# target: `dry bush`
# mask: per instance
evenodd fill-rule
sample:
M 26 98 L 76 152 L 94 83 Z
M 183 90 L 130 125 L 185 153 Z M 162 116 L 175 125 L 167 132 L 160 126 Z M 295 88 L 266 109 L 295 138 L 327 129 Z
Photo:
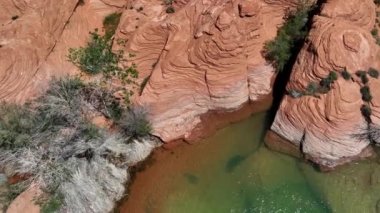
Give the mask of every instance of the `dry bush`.
M 85 84 L 78 79 L 55 80 L 46 94 L 33 103 L 18 107 L 3 105 L 0 109 L 0 165 L 8 176 L 19 174 L 26 174 L 32 176 L 24 183 L 29 184 L 37 184 L 50 198 L 42 203 L 43 210 L 49 211 L 54 209 L 65 212 L 106 212 L 111 210 L 115 202 L 123 196 L 124 185 L 128 178 L 127 171 L 129 165 L 138 160 L 144 159 L 158 143 L 145 139 L 141 142 L 135 140 L 131 143 L 127 143 L 129 138 L 141 135 L 129 135 L 114 133 L 112 135 L 103 129 L 99 129 L 88 121 L 87 114 L 102 113 L 105 117 L 117 120 L 124 114 L 137 116 L 139 122 L 150 127 L 150 123 L 141 116 L 147 112 L 136 109 L 132 112 L 126 112 L 122 109 L 109 91 L 101 88 L 97 85 Z M 131 121 L 127 120 L 122 123 L 130 127 L 127 122 L 133 122 L 132 125 L 136 124 L 136 117 Z

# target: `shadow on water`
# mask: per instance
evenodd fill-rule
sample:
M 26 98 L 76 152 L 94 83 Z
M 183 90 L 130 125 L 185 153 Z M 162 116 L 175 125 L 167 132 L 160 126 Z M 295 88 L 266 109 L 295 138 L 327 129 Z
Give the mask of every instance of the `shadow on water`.
M 237 154 L 237 155 L 232 156 L 227 162 L 225 166 L 225 170 L 228 174 L 229 173 L 233 172 L 235 168 L 236 168 L 246 160 L 248 156 L 245 156 Z
M 198 184 L 199 180 L 199 178 L 197 176 L 190 173 L 184 173 L 183 175 L 185 179 L 186 179 L 188 183 L 193 184 Z

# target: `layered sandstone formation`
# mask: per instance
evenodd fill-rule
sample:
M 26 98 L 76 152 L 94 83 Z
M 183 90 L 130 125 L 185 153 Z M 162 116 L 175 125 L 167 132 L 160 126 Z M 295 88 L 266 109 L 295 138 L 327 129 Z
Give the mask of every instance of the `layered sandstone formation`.
M 65 75 L 78 73 L 77 68 L 67 61 L 68 48 L 83 46 L 86 42 L 88 38 L 88 32 L 97 28 L 101 29 L 103 17 L 119 9 L 117 5 L 113 6 L 108 3 L 110 1 L 92 0 L 63 0 L 58 2 L 49 0 L 28 1 L 10 0 L 5 0 L 0 2 L 0 100 L 5 101 L 23 102 L 39 94 L 45 89 L 50 79 L 55 76 L 60 77 Z
M 136 1 L 130 4 L 123 14 L 116 39 L 126 41 L 124 50 L 135 56 L 126 58 L 129 64 L 135 63 L 140 73 L 140 82 L 146 77 L 148 82 L 140 96 L 136 98 L 136 102 L 148 108 L 150 112 L 155 134 L 165 141 L 180 139 L 192 140 L 192 130 L 202 123 L 202 115 L 212 111 L 235 111 L 246 103 L 257 101 L 271 93 L 271 84 L 274 74 L 273 67 L 266 62 L 262 55 L 263 46 L 265 42 L 274 38 L 278 27 L 283 21 L 283 17 L 286 10 L 294 6 L 296 1 L 247 0 L 233 1 L 185 0 L 173 4 L 176 12 L 171 14 L 164 13 L 167 6 L 160 1 Z M 143 10 L 134 10 L 141 7 Z
M 355 158 L 364 157 L 371 154 L 367 148 L 370 143 L 369 137 L 357 137 L 367 132 L 368 124 L 362 115 L 360 109 L 363 103 L 360 92 L 361 80 L 354 73 L 359 70 L 368 70 L 370 67 L 380 69 L 379 48 L 370 32 L 374 28 L 376 18 L 375 5 L 372 0 L 354 0 L 350 1 L 340 0 L 328 0 L 323 6 L 320 15 L 314 17 L 312 29 L 306 42 L 298 57 L 297 61 L 293 68 L 291 76 L 287 86 L 287 91 L 296 90 L 304 91 L 310 82 L 317 82 L 326 77 L 330 71 L 342 71 L 345 67 L 351 74 L 354 79 L 347 81 L 340 77 L 333 85 L 331 91 L 318 97 L 308 96 L 297 98 L 286 95 L 283 99 L 271 129 L 276 134 L 289 142 L 303 153 L 307 158 L 324 167 L 331 168 L 349 161 Z M 372 121 L 376 124 L 380 124 L 380 80 L 370 78 L 369 87 L 374 97 L 370 104 L 373 112 Z M 268 145 L 273 145 L 274 140 L 268 140 Z M 287 144 L 283 141 L 276 145 L 282 146 Z M 272 134 L 270 138 L 275 138 Z

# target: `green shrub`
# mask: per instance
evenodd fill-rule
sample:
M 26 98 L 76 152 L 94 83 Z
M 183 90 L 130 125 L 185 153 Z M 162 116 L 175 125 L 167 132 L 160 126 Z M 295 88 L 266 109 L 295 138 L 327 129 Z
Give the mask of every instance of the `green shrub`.
M 306 90 L 307 94 L 312 95 L 316 93 L 317 91 L 318 93 L 319 85 L 315 82 L 310 82 L 307 87 Z
M 366 71 L 362 71 L 360 70 L 356 72 L 356 76 L 357 74 L 358 78 L 359 76 L 363 84 L 367 84 L 369 80 L 367 76 L 367 72 Z
M 98 127 L 95 125 L 91 123 L 86 123 L 86 122 L 82 125 L 81 131 L 79 131 L 79 136 L 85 138 L 87 140 L 96 139 L 94 138 L 99 138 L 101 135 Z
M 362 105 L 360 109 L 363 116 L 366 120 L 367 122 L 371 123 L 371 117 L 370 119 L 372 112 L 371 108 L 367 105 Z
M 105 17 L 103 21 L 103 27 L 105 30 L 105 37 L 109 39 L 110 38 L 114 35 L 119 24 L 122 13 L 117 13 L 115 12 Z
M 11 18 L 13 21 L 18 19 L 20 17 L 17 15 L 12 16 Z
M 275 66 L 277 71 L 282 71 L 290 59 L 293 51 L 297 42 L 303 40 L 307 34 L 308 31 L 306 27 L 307 22 L 308 18 L 308 13 L 310 8 L 304 7 L 299 7 L 296 11 L 289 14 L 284 24 L 278 31 L 277 35 L 275 39 L 265 44 L 264 51 L 266 59 L 272 62 Z
M 362 96 L 362 100 L 366 102 L 370 102 L 372 99 L 373 98 L 370 92 L 370 88 L 367 86 L 365 86 L 361 88 L 360 91 Z
M 328 77 L 332 83 L 333 82 L 336 81 L 338 78 L 338 76 L 336 72 L 334 71 L 330 71 L 329 75 L 328 76 Z
M 38 121 L 35 117 L 35 113 L 27 108 L 22 106 L 1 104 L 0 109 L 0 148 L 5 149 L 14 149 L 30 145 L 28 144 L 32 133 L 34 133 L 35 125 L 37 127 Z
M 171 13 L 175 13 L 175 8 L 172 6 L 170 6 L 166 8 L 166 13 L 170 14 Z
M 331 86 L 331 84 L 334 82 L 330 79 L 332 78 L 326 77 L 328 78 L 322 78 L 320 82 L 320 86 L 323 88 L 325 88 L 329 90 L 330 90 Z
M 377 79 L 379 76 L 379 71 L 373 68 L 369 68 L 368 72 L 369 76 L 370 76 Z
M 380 4 L 380 0 L 374 0 L 374 2 L 378 7 Z
M 363 84 L 367 84 L 369 81 L 368 77 L 366 76 L 368 75 L 363 75 L 365 76 L 361 76 L 361 80 Z
M 119 56 L 113 53 L 111 49 L 111 40 L 106 36 L 100 36 L 96 31 L 90 33 L 91 37 L 89 42 L 88 42 L 86 47 L 81 47 L 76 49 L 70 48 L 69 53 L 68 59 L 72 62 L 81 69 L 81 70 L 90 74 L 96 74 L 102 72 L 110 72 L 117 69 L 117 64 Z
M 364 75 L 368 74 L 364 71 L 360 70 L 355 73 L 358 77 L 366 76 Z
M 118 123 L 118 124 L 126 135 L 134 137 L 141 137 L 149 135 L 152 130 L 151 124 L 147 118 L 147 114 L 146 109 L 138 107 L 134 107 L 136 108 L 131 108 Z
M 47 201 L 42 204 L 41 209 L 41 213 L 54 213 L 58 211 L 62 205 L 64 200 L 63 195 L 59 193 L 55 193 L 57 194 L 52 195 Z
M 378 29 L 377 28 L 373 28 L 375 29 L 371 30 L 371 33 L 374 37 L 378 36 Z
M 351 79 L 351 75 L 345 68 L 341 73 L 342 77 L 346 80 L 350 80 Z

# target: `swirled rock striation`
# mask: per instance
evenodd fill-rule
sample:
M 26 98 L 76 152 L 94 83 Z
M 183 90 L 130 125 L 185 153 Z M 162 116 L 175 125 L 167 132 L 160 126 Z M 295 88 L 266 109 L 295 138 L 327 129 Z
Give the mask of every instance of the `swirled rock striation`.
M 354 0 L 350 1 L 338 0 L 328 0 L 322 7 L 320 15 L 314 17 L 312 28 L 293 68 L 290 80 L 287 85 L 287 91 L 305 91 L 310 82 L 317 82 L 329 75 L 330 71 L 342 72 L 345 68 L 352 76 L 352 80 L 346 80 L 340 76 L 333 84 L 331 90 L 327 93 L 314 96 L 304 96 L 296 98 L 286 94 L 277 112 L 270 134 L 276 134 L 287 141 L 302 152 L 305 157 L 327 169 L 332 168 L 355 159 L 372 155 L 369 146 L 371 137 L 358 137 L 367 131 L 369 125 L 362 115 L 360 108 L 364 104 L 360 90 L 363 85 L 360 78 L 354 74 L 359 70 L 367 70 L 371 68 L 380 69 L 379 48 L 370 32 L 374 28 L 376 17 L 376 8 L 373 0 Z M 380 86 L 380 80 L 370 77 L 368 84 L 373 95 L 373 99 L 370 103 L 373 113 L 371 118 L 374 124 L 379 124 L 379 103 L 380 97 L 378 93 Z M 274 140 L 267 140 L 267 144 L 271 145 Z
M 143 7 L 142 12 L 129 9 L 123 14 L 116 38 L 127 40 L 124 50 L 135 56 L 128 58 L 128 63 L 136 64 L 141 76 L 147 82 L 140 95 L 135 99 L 136 103 L 143 105 L 149 109 L 155 135 L 166 141 L 171 141 L 179 139 L 192 140 L 193 130 L 202 123 L 202 116 L 212 111 L 218 111 L 229 112 L 239 110 L 245 103 L 258 101 L 269 95 L 272 89 L 272 81 L 275 73 L 273 67 L 262 57 L 263 44 L 276 36 L 277 29 L 282 23 L 285 12 L 290 8 L 295 6 L 294 1 L 251 1 L 247 0 L 233 1 L 216 1 L 195 0 L 191 1 L 180 1 L 171 5 L 175 9 L 175 13 L 165 13 L 166 4 L 143 1 L 132 3 L 128 8 Z

